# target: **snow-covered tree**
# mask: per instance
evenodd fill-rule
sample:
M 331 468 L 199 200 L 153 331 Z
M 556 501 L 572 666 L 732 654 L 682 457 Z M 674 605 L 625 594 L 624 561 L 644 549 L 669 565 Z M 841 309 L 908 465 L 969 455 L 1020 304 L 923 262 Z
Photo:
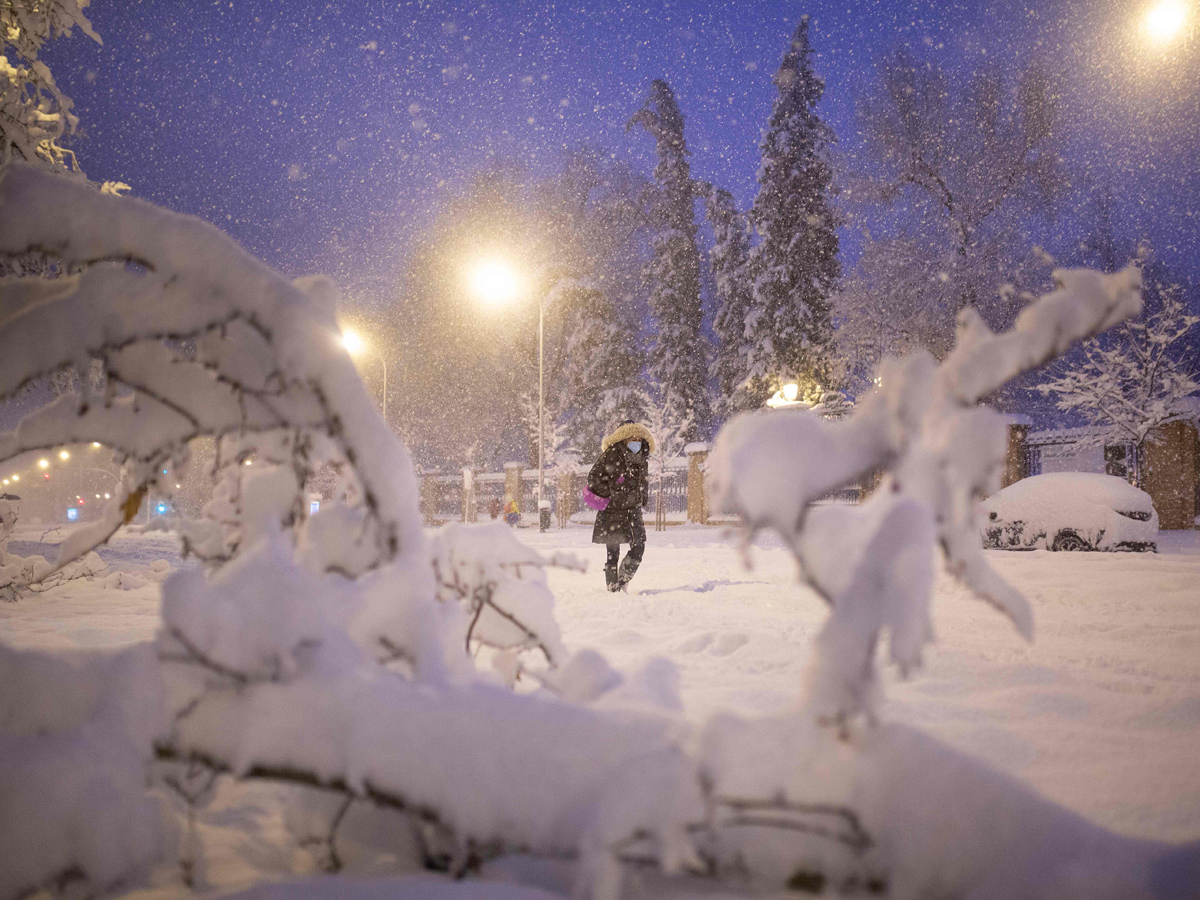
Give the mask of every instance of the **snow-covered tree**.
M 1197 414 L 1185 401 L 1200 394 L 1200 375 L 1184 356 L 1185 345 L 1200 322 L 1200 316 L 1190 314 L 1182 302 L 1181 289 L 1176 285 L 1161 291 L 1161 308 L 1142 319 L 1127 322 L 1105 335 L 1084 343 L 1077 359 L 1068 358 L 1051 369 L 1047 378 L 1036 386 L 1041 393 L 1054 399 L 1057 409 L 1080 416 L 1095 429 L 1094 443 L 1128 443 L 1133 445 L 1139 463 L 1135 482 L 1140 485 L 1144 476 L 1145 444 L 1154 441 L 1156 429 L 1170 422 Z
M 652 257 L 645 272 L 651 291 L 649 303 L 656 337 L 649 353 L 649 374 L 661 385 L 669 402 L 691 419 L 693 434 L 706 432 L 712 415 L 707 387 L 708 345 L 701 329 L 703 316 L 700 292 L 700 262 L 694 208 L 696 193 L 691 177 L 684 131 L 684 119 L 669 83 L 655 79 L 644 102 L 628 123 L 627 129 L 639 124 L 655 140 L 657 161 L 654 171 L 655 186 L 647 195 Z
M 722 419 L 741 409 L 750 408 L 757 404 L 746 393 L 744 385 L 750 375 L 748 320 L 754 301 L 748 266 L 750 251 L 750 232 L 746 219 L 738 210 L 733 197 L 727 190 L 709 186 L 705 196 L 707 217 L 714 234 L 714 242 L 710 255 L 710 264 L 715 281 L 717 306 L 713 324 L 716 341 L 711 372 L 717 384 L 717 411 Z
M 49 68 L 38 56 L 47 41 L 70 35 L 75 27 L 97 42 L 102 42 L 83 12 L 90 0 L 4 0 L 0 5 L 0 165 L 11 160 L 20 160 L 38 164 L 55 171 L 82 174 L 74 154 L 60 143 L 74 133 L 78 120 L 72 112 L 72 102 L 57 85 Z
M 638 383 L 642 362 L 637 342 L 637 330 L 596 280 L 584 278 L 563 285 L 554 302 L 566 303 L 569 308 L 565 325 L 560 372 L 554 391 L 561 400 L 572 445 L 587 459 L 598 456 L 600 443 L 605 433 L 607 415 L 633 412 L 628 407 L 619 409 L 619 399 L 626 396 Z
M 763 159 L 758 174 L 759 191 L 748 217 L 760 239 L 749 255 L 754 302 L 745 324 L 749 338 L 747 395 L 751 406 L 760 405 L 784 383 L 794 381 L 812 389 L 829 386 L 827 358 L 832 348 L 831 295 L 839 275 L 837 223 L 832 205 L 834 189 L 829 153 L 836 137 L 815 112 L 825 86 L 813 69 L 808 17 L 803 16 L 773 79 L 778 92 L 760 147 Z
M 884 337 L 882 353 L 903 352 L 920 345 L 942 359 L 953 344 L 956 316 L 963 307 L 973 306 L 994 329 L 1008 327 L 1023 304 L 1022 296 L 1045 283 L 1040 267 L 1032 266 L 1020 225 L 1026 215 L 1052 211 L 1065 186 L 1054 86 L 1045 68 L 1033 62 L 1012 78 L 987 68 L 964 80 L 946 73 L 941 67 L 902 46 L 880 60 L 874 82 L 859 108 L 868 153 L 863 165 L 871 174 L 858 179 L 851 193 L 867 210 L 880 203 L 889 215 L 884 225 L 867 229 L 862 262 L 839 300 L 839 319 L 852 327 L 865 314 L 862 331 Z
M 547 471 L 555 470 L 568 459 L 578 459 L 578 451 L 573 448 L 569 425 L 561 411 L 561 406 L 557 399 L 547 398 L 542 425 L 544 444 L 543 460 Z M 538 466 L 539 411 L 538 396 L 536 392 L 528 392 L 521 397 L 521 417 L 528 435 L 528 444 L 530 451 L 530 467 Z
M 660 387 L 654 386 L 648 391 L 640 389 L 637 393 L 637 401 L 642 413 L 641 419 L 655 437 L 655 447 L 649 459 L 650 476 L 655 480 L 655 530 L 665 529 L 664 480 L 669 465 L 679 459 L 688 441 L 687 436 L 691 430 L 691 423 L 686 414 L 680 414 L 666 399 Z

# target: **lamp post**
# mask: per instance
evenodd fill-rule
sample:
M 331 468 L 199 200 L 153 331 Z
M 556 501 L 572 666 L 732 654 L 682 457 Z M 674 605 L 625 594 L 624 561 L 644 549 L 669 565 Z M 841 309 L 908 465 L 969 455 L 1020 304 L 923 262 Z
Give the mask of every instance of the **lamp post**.
M 513 268 L 500 259 L 487 259 L 477 263 L 470 274 L 471 286 L 477 296 L 489 303 L 499 305 L 514 301 L 520 292 L 519 280 Z M 537 496 L 539 531 L 545 531 L 548 526 L 549 514 L 543 516 L 545 443 L 544 436 L 545 403 L 544 388 L 544 312 L 548 291 L 539 291 L 538 298 L 538 476 Z
M 341 341 L 344 347 L 351 356 L 357 356 L 365 352 L 367 346 L 359 334 L 352 329 L 343 329 Z M 387 381 L 387 368 L 386 357 L 380 352 L 376 353 L 381 362 L 383 370 L 383 384 L 382 407 L 383 417 L 387 422 L 387 404 L 388 400 Z

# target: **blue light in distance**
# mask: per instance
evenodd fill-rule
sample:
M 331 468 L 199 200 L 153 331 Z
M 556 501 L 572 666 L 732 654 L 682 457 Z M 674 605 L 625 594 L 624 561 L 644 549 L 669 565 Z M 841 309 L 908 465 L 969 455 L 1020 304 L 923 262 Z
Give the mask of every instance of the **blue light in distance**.
M 67 517 L 68 521 L 73 522 L 77 521 L 79 516 L 79 512 L 78 508 L 74 507 L 69 507 L 67 510 Z

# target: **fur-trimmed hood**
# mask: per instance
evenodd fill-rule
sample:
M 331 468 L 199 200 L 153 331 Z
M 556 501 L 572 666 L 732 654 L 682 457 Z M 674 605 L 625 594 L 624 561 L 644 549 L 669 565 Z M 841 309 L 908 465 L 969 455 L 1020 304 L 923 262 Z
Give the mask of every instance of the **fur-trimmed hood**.
M 655 451 L 655 441 L 651 432 L 643 425 L 636 423 L 628 423 L 619 427 L 611 434 L 603 438 L 601 445 L 601 453 L 605 452 L 613 445 L 631 440 L 640 440 L 645 442 L 648 446 L 650 454 Z

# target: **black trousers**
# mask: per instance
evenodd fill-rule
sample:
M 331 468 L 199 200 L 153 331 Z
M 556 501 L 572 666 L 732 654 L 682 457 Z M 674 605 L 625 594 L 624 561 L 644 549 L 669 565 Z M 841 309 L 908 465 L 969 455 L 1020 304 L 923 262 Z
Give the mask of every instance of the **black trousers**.
M 634 535 L 642 539 L 632 541 L 624 560 L 618 565 L 621 544 L 611 543 L 607 545 L 607 559 L 605 567 L 605 578 L 609 591 L 622 589 L 631 581 L 641 562 L 645 547 L 644 537 Z
M 610 567 L 616 568 L 619 562 L 621 546 L 620 544 L 607 544 L 607 558 L 606 565 Z M 640 542 L 631 543 L 626 557 L 640 562 L 643 557 L 645 548 L 645 541 Z

